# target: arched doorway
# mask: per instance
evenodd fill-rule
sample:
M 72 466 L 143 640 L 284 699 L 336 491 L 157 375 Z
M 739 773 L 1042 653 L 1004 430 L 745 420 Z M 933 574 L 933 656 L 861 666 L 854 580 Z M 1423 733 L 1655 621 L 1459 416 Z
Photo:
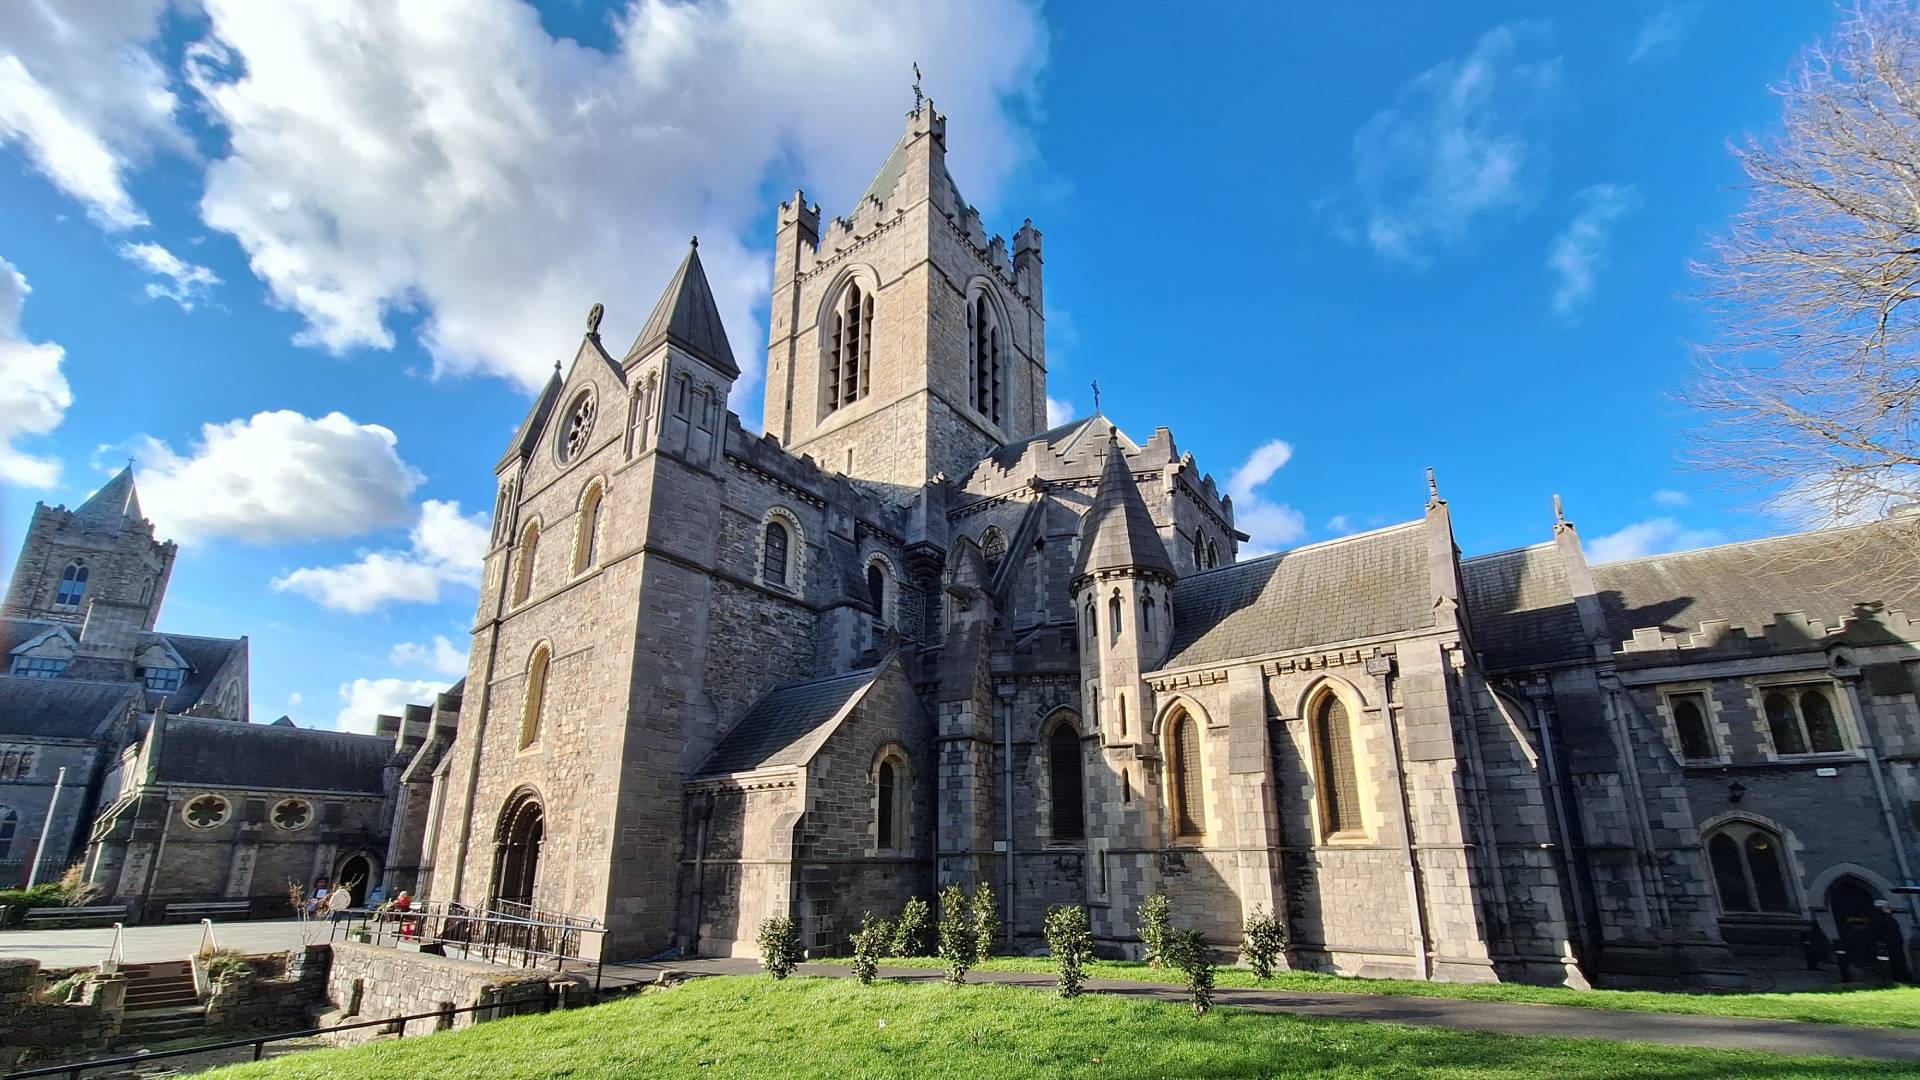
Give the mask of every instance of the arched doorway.
M 544 812 L 537 795 L 529 790 L 522 790 L 509 800 L 502 813 L 496 833 L 496 866 L 492 896 L 496 904 L 517 904 L 531 907 L 536 887 L 540 849 L 544 839 Z
M 373 869 L 369 859 L 363 854 L 354 854 L 340 864 L 334 878 L 337 888 L 348 892 L 350 905 L 359 906 L 365 903 L 372 887 Z
M 1871 921 L 1874 901 L 1881 898 L 1878 890 L 1857 876 L 1847 874 L 1836 879 L 1827 890 L 1827 904 L 1835 924 L 1838 942 L 1856 965 L 1872 965 L 1877 952 L 1874 944 Z

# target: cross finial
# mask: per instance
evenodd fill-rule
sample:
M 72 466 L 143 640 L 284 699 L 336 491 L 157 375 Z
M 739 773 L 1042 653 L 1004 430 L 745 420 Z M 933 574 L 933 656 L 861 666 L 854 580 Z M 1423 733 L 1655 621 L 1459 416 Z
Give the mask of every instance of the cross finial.
M 1094 411 L 1094 415 L 1101 415 L 1100 397 L 1102 396 L 1096 379 L 1091 384 L 1093 397 Z
M 1426 469 L 1426 478 L 1430 499 L 1435 500 L 1439 499 L 1439 494 L 1437 486 L 1437 482 L 1434 469 L 1430 467 Z
M 922 77 L 917 61 L 912 64 L 914 76 L 913 90 L 915 101 L 913 115 L 918 116 L 923 106 L 924 96 L 921 85 Z
M 129 469 L 133 467 L 135 463 L 135 459 L 133 455 L 130 454 L 127 459 L 126 466 Z
M 691 236 L 690 247 L 697 250 L 699 242 L 697 235 Z

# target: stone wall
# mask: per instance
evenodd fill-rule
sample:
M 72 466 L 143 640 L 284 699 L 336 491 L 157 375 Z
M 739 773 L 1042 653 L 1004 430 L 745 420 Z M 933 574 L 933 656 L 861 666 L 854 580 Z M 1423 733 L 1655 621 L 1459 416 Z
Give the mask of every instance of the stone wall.
M 369 944 L 334 942 L 325 981 L 328 1023 L 346 1023 L 484 1005 L 498 1005 L 498 1010 L 457 1014 L 448 1025 L 439 1017 L 408 1022 L 404 1035 L 426 1034 L 447 1026 L 458 1028 L 506 1016 L 544 1011 L 550 1000 L 572 996 L 581 1001 L 587 985 L 575 977 L 551 971 L 520 969 Z M 394 1029 L 369 1027 L 333 1036 L 338 1042 L 358 1042 Z
M 122 976 L 103 976 L 91 983 L 82 1001 L 70 1005 L 43 1000 L 42 994 L 50 980 L 37 960 L 0 957 L 0 1070 L 57 1061 L 106 1049 L 118 1031 L 125 985 Z

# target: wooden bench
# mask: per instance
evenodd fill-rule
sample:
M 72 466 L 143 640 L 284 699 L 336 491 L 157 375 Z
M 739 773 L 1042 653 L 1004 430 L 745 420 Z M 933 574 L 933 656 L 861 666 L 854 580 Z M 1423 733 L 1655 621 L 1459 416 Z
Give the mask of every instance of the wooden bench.
M 50 907 L 30 908 L 25 913 L 23 923 L 62 921 L 126 921 L 129 909 L 124 905 L 104 905 L 99 906 Z
M 244 918 L 251 913 L 252 903 L 248 900 L 168 903 L 164 908 L 162 921 L 170 921 L 176 918 L 194 919 L 237 916 Z

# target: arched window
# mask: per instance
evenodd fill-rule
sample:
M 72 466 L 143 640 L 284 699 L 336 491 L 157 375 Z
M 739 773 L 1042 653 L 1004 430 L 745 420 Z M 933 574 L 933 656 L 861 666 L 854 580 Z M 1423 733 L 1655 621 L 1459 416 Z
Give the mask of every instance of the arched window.
M 535 651 L 529 663 L 526 677 L 522 724 L 520 733 L 519 748 L 526 749 L 534 745 L 540 735 L 548 683 L 551 655 L 547 646 L 542 643 Z
M 527 601 L 532 587 L 540 534 L 538 522 L 528 524 L 522 535 L 511 595 L 511 603 L 516 605 Z
M 1198 725 L 1190 715 L 1183 711 L 1175 714 L 1168 737 L 1168 754 L 1171 789 L 1170 793 L 1176 836 L 1183 838 L 1196 838 L 1204 835 L 1205 822 L 1201 775 Z
M 1204 537 L 1200 532 L 1196 531 L 1193 544 L 1193 561 L 1196 571 L 1205 569 L 1205 544 Z
M 1763 705 L 1776 753 L 1783 755 L 1840 752 L 1847 749 L 1829 690 L 1826 686 L 1778 687 L 1765 694 Z
M 1121 792 L 1123 804 L 1130 804 L 1131 800 L 1131 793 L 1130 774 L 1128 770 L 1123 769 L 1121 777 Z
M 1329 692 L 1323 694 L 1313 710 L 1313 732 L 1318 766 L 1317 787 L 1324 830 L 1328 836 L 1362 829 L 1360 801 L 1354 758 L 1350 716 L 1345 703 L 1337 694 Z
M 1673 696 L 1669 701 L 1683 760 L 1711 760 L 1717 756 L 1707 719 L 1708 711 L 1704 695 L 1691 693 Z
M 870 375 L 873 298 L 856 282 L 849 282 L 837 302 L 832 319 L 825 369 L 827 412 L 850 405 L 867 395 Z
M 790 538 L 787 526 L 779 521 L 768 521 L 763 540 L 763 579 L 769 584 L 783 586 L 788 583 L 788 566 Z
M 1004 392 L 1002 382 L 1002 333 L 995 310 L 984 288 L 974 293 L 967 309 L 969 340 L 969 354 L 972 359 L 972 399 L 976 411 L 997 425 L 1002 422 Z
M 1216 568 L 1219 564 L 1219 558 L 1218 549 L 1215 543 L 1212 539 L 1208 539 L 1206 543 L 1206 565 L 1208 569 Z
M 1124 691 L 1119 691 L 1117 695 L 1118 732 L 1121 737 L 1127 736 L 1128 712 L 1127 699 Z
M 1779 837 L 1768 830 L 1741 821 L 1721 827 L 1708 837 L 1707 845 L 1708 855 L 1723 911 L 1730 913 L 1763 913 L 1794 914 L 1798 909 L 1787 882 L 1786 870 Z
M 982 536 L 981 549 L 983 558 L 990 573 L 997 570 L 1007 553 L 1007 544 L 1004 534 L 997 526 L 990 526 Z
M 502 483 L 497 495 L 493 523 L 492 543 L 496 545 L 504 543 L 510 535 L 511 520 L 513 505 L 513 486 L 511 482 Z
M 84 595 L 89 575 L 89 570 L 84 560 L 76 559 L 65 567 L 57 587 L 55 606 L 63 608 L 78 608 Z
M 1090 652 L 1098 646 L 1096 613 L 1093 601 L 1090 597 L 1085 607 L 1084 617 L 1085 625 L 1085 646 Z
M 1150 635 L 1154 632 L 1154 626 L 1156 602 L 1150 592 L 1144 594 L 1141 601 L 1141 616 L 1139 626 L 1139 633 L 1144 637 Z
M 573 573 L 577 575 L 595 566 L 597 562 L 597 537 L 601 523 L 603 502 L 603 486 L 596 480 L 588 488 L 582 501 L 574 555 Z
M 682 374 L 678 380 L 678 388 L 675 406 L 676 415 L 684 418 L 690 416 L 692 392 L 692 381 L 690 375 Z
M 0 859 L 5 859 L 9 857 L 18 825 L 17 813 L 9 807 L 0 806 Z
M 1061 843 L 1079 843 L 1085 840 L 1083 766 L 1079 734 L 1069 723 L 1056 724 L 1048 742 L 1051 821 L 1051 840 Z
M 906 772 L 905 762 L 895 754 L 891 753 L 881 759 L 875 771 L 875 818 L 877 846 L 882 849 L 905 850 L 909 845 L 907 809 Z
M 1117 590 L 1109 599 L 1109 633 L 1111 641 L 1117 645 L 1121 634 L 1123 602 Z
M 658 379 L 658 373 L 649 373 L 643 388 L 636 390 L 634 397 L 634 415 L 632 424 L 633 438 L 630 454 L 640 452 L 647 447 L 651 429 L 651 423 L 657 407 L 656 398 Z
M 886 608 L 886 574 L 880 563 L 872 562 L 867 566 L 866 583 L 869 600 L 874 610 L 876 619 L 883 623 L 887 621 Z

